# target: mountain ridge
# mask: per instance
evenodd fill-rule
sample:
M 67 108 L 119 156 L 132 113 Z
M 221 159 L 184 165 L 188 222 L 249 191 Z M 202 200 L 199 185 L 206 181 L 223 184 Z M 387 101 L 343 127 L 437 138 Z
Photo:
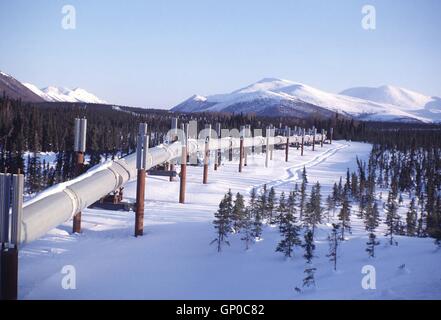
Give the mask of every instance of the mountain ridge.
M 429 111 L 420 105 L 410 109 L 400 104 L 394 105 L 392 101 L 380 102 L 349 95 L 329 93 L 302 83 L 273 77 L 268 77 L 229 93 L 211 95 L 207 96 L 195 95 L 172 108 L 171 111 L 190 112 L 226 112 L 234 110 L 246 113 L 255 113 L 259 115 L 279 116 L 282 114 L 274 113 L 274 107 L 278 105 L 285 108 L 284 115 L 289 115 L 291 110 L 293 114 L 298 113 L 297 108 L 304 108 L 308 104 L 315 112 L 319 109 L 341 114 L 358 119 L 364 120 L 387 121 L 409 121 L 426 122 L 441 121 L 441 113 Z M 400 88 L 401 92 L 410 93 L 420 100 L 437 101 L 410 90 Z M 302 109 L 303 113 L 308 114 L 307 110 Z
M 41 89 L 30 83 L 22 82 L 16 79 L 12 76 L 4 72 L 0 71 L 0 93 L 4 93 L 9 97 L 15 99 L 21 99 L 27 102 L 79 102 L 101 104 L 108 104 L 108 103 L 82 88 L 76 88 L 72 90 L 64 87 L 51 86 Z

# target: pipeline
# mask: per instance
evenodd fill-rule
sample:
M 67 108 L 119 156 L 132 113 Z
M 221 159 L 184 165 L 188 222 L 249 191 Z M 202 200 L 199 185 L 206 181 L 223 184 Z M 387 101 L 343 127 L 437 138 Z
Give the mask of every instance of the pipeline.
M 71 219 L 75 213 L 81 211 L 111 192 L 117 189 L 136 177 L 136 152 L 124 158 L 99 165 L 69 182 L 60 184 L 57 188 L 52 187 L 53 192 L 44 192 L 39 196 L 24 203 L 20 242 L 24 244 L 32 242 L 45 234 L 50 230 Z M 181 158 L 182 143 L 178 141 L 168 145 L 159 145 L 148 150 L 147 169 L 163 163 Z M 240 138 L 209 139 L 209 150 L 223 150 L 231 148 L 238 149 L 240 145 Z M 205 145 L 205 140 L 187 139 L 187 153 L 192 154 L 203 152 Z M 253 147 L 265 146 L 266 138 L 260 136 L 244 138 L 244 147 Z M 269 137 L 269 144 L 274 145 L 286 143 L 286 137 L 281 136 Z M 290 136 L 290 143 L 300 142 L 301 136 Z M 305 135 L 305 142 L 312 143 L 312 136 Z M 316 134 L 316 141 L 320 141 L 322 134 Z

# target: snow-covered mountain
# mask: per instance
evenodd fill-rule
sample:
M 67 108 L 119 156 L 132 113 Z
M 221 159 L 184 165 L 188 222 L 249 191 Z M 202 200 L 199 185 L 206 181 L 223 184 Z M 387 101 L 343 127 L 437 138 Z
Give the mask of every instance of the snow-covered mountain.
M 346 95 L 329 93 L 301 83 L 275 78 L 265 78 L 257 82 L 238 90 L 225 94 L 212 95 L 207 97 L 196 95 L 174 107 L 171 111 L 190 112 L 232 112 L 255 113 L 259 115 L 278 116 L 284 115 L 295 116 L 307 116 L 313 114 L 328 117 L 336 113 L 363 120 L 392 121 L 415 121 L 432 122 L 431 118 L 417 112 L 411 112 L 399 106 L 388 103 L 372 101 L 357 97 Z
M 107 102 L 103 100 L 83 89 L 77 88 L 72 90 L 66 88 L 51 86 L 41 89 L 34 85 L 29 83 L 25 83 L 21 82 L 10 75 L 1 71 L 0 72 L 0 94 L 4 93 L 9 97 L 15 99 L 21 99 L 27 102 L 80 102 L 102 104 L 107 104 Z
M 31 102 L 41 102 L 46 101 L 37 94 L 36 94 L 31 90 L 13 77 L 6 73 L 0 71 L 0 95 L 4 94 L 9 97 L 13 99 L 22 99 L 22 101 Z
M 342 95 L 346 95 L 376 102 L 398 106 L 400 110 L 406 111 L 418 115 L 429 118 L 435 121 L 441 121 L 441 97 L 432 97 L 403 88 L 384 85 L 386 86 L 374 87 L 356 87 L 345 90 L 341 92 Z
M 106 104 L 106 101 L 103 100 L 81 88 L 77 88 L 72 90 L 67 88 L 51 86 L 41 89 L 32 84 L 24 83 L 24 85 L 42 98 L 46 101 L 55 102 L 82 102 L 89 103 Z

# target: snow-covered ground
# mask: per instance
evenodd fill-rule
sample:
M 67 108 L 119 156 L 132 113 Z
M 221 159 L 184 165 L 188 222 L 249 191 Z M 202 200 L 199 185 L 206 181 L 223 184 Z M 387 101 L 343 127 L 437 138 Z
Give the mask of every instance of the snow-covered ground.
M 35 242 L 24 247 L 20 253 L 19 296 L 23 299 L 271 299 L 441 299 L 441 250 L 437 251 L 432 239 L 397 237 L 399 246 L 388 246 L 382 232 L 377 233 L 381 242 L 376 251 L 376 258 L 369 259 L 365 251 L 367 236 L 360 221 L 353 219 L 353 232 L 339 249 L 338 271 L 334 272 L 327 257 L 329 225 L 321 225 L 316 240 L 316 288 L 298 293 L 293 288 L 301 287 L 305 263 L 300 249 L 296 249 L 294 258 L 287 259 L 274 251 L 280 238 L 277 227 L 265 227 L 263 238 L 246 252 L 238 234 L 230 237 L 231 246 L 219 253 L 209 244 L 215 236 L 212 222 L 220 200 L 230 187 L 234 193 L 248 194 L 252 187 L 259 187 L 266 183 L 278 192 L 291 190 L 299 178 L 300 170 L 306 165 L 310 185 L 320 180 L 324 201 L 335 181 L 345 174 L 347 168 L 355 170 L 355 157 L 367 159 L 371 146 L 367 144 L 339 141 L 312 152 L 308 146 L 303 158 L 295 148 L 290 151 L 290 162 L 284 163 L 284 150 L 276 150 L 269 168 L 265 169 L 263 155 L 248 158 L 248 165 L 240 175 L 237 171 L 237 162 L 227 163 L 218 171 L 209 170 L 209 185 L 202 185 L 202 167 L 188 167 L 186 204 L 178 204 L 179 181 L 171 182 L 162 177 L 148 177 L 146 186 L 145 235 L 139 238 L 133 238 L 134 213 L 87 209 L 83 214 L 83 234 L 70 236 L 71 222 L 66 223 Z M 370 264 L 376 269 L 376 290 L 362 289 L 362 267 Z M 62 268 L 67 265 L 75 266 L 76 274 L 76 290 L 65 290 L 62 286 Z M 136 182 L 127 183 L 125 194 L 126 201 L 135 201 Z

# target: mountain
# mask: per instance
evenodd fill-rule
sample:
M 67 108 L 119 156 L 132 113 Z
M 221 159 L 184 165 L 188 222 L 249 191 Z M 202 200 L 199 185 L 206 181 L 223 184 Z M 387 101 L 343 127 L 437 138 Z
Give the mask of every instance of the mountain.
M 313 114 L 324 117 L 331 117 L 337 112 L 342 115 L 362 120 L 391 121 L 431 122 L 430 118 L 403 110 L 398 106 L 386 103 L 381 103 L 347 95 L 329 93 L 304 84 L 277 78 L 265 78 L 255 83 L 230 93 L 213 95 L 207 97 L 196 95 L 174 107 L 171 111 L 188 112 L 233 112 L 254 113 L 258 115 L 275 116 L 287 116 L 306 117 Z
M 381 103 L 389 104 L 397 106 L 401 110 L 420 116 L 425 117 L 437 122 L 441 121 L 441 97 L 432 97 L 403 88 L 384 85 L 386 86 L 374 87 L 355 87 L 342 91 L 341 94 Z
M 30 102 L 44 102 L 45 100 L 37 94 L 36 94 L 31 90 L 23 84 L 11 76 L 5 73 L 0 71 L 0 97 L 3 93 L 7 96 L 13 99 L 20 99 L 20 97 L 23 101 Z
M 9 97 L 13 99 L 17 99 L 21 98 L 23 101 L 30 102 L 80 102 L 102 104 L 107 104 L 107 102 L 103 100 L 83 89 L 77 88 L 73 90 L 65 88 L 52 86 L 42 89 L 40 89 L 35 85 L 28 83 L 23 83 L 11 76 L 5 73 L 0 71 L 0 94 L 4 93 Z
M 83 89 L 79 88 L 72 90 L 67 88 L 51 86 L 41 89 L 38 88 L 34 85 L 27 83 L 23 84 L 46 101 L 55 102 L 83 102 L 88 103 L 107 104 L 104 100 L 99 99 L 99 98 Z

